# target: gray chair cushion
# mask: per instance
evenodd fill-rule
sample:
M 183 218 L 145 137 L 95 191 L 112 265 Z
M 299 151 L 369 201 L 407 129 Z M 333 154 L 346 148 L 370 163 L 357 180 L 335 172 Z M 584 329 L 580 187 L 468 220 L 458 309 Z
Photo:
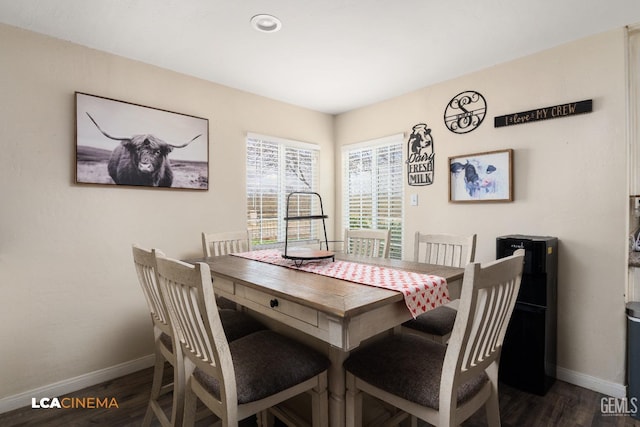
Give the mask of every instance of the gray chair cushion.
M 253 333 L 230 343 L 229 347 L 235 371 L 238 400 L 239 404 L 255 401 L 269 396 L 314 377 L 327 369 L 331 362 L 323 355 L 311 349 L 300 343 L 285 337 L 273 331 L 265 330 Z M 212 394 L 219 397 L 219 382 L 199 369 L 195 369 L 194 377 Z
M 172 354 L 173 352 L 173 347 L 172 340 L 170 336 L 163 332 L 162 332 L 159 339 L 162 345 L 168 349 Z
M 452 332 L 456 317 L 457 310 L 444 306 L 439 306 L 420 315 L 415 319 L 405 322 L 403 326 L 429 334 L 439 336 L 444 336 Z
M 401 334 L 384 338 L 353 353 L 344 363 L 345 369 L 371 385 L 418 404 L 435 409 L 439 409 L 439 393 L 443 362 L 447 347 L 424 338 L 405 334 Z M 477 393 L 489 379 L 484 373 L 459 387 L 457 395 L 458 405 L 466 402 Z
M 257 331 L 266 329 L 264 325 L 249 315 L 240 311 L 229 309 L 219 309 L 220 319 L 228 341 L 231 342 Z

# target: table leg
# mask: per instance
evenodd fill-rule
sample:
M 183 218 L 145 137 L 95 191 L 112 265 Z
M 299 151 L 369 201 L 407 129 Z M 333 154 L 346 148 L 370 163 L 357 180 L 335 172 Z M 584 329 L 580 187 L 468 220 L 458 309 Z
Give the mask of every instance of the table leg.
M 330 345 L 329 354 L 331 365 L 328 370 L 329 409 L 329 427 L 344 427 L 346 420 L 345 415 L 346 411 L 345 400 L 346 389 L 345 378 L 345 372 L 343 367 L 343 363 L 349 355 L 349 352 Z

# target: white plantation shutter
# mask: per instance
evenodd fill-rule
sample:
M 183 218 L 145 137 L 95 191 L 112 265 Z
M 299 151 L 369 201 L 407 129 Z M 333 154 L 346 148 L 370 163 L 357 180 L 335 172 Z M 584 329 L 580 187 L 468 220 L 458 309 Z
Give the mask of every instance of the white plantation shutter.
M 344 147 L 343 154 L 344 163 L 343 167 L 344 179 L 344 227 L 352 229 L 391 229 L 390 258 L 402 259 L 403 211 L 403 163 L 402 156 L 403 136 L 400 134 L 382 139 Z
M 631 194 L 640 194 L 640 91 L 640 25 L 634 25 L 629 28 L 628 37 L 628 73 L 630 82 L 629 93 L 630 119 L 631 127 L 630 131 L 631 137 L 630 166 Z M 634 273 L 636 282 L 638 276 Z
M 286 215 L 286 198 L 291 192 L 302 191 L 317 191 L 318 183 L 318 160 L 319 150 L 317 145 L 254 134 L 248 134 L 247 139 L 247 203 L 248 225 L 253 245 L 265 245 L 285 241 L 285 224 L 283 219 Z M 289 223 L 289 241 L 317 239 L 318 221 L 295 221 Z M 294 216 L 308 215 L 319 211 L 316 197 L 299 196 L 292 199 L 289 215 Z

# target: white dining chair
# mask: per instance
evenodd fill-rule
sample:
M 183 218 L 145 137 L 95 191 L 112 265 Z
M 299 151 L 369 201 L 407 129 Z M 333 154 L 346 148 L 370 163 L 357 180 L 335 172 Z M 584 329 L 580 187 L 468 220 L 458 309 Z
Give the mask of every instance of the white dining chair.
M 201 232 L 201 238 L 204 257 L 220 256 L 242 252 L 246 252 L 251 250 L 249 229 L 244 231 L 233 231 L 209 233 L 205 232 Z M 225 309 L 232 309 L 237 310 L 238 308 L 234 302 L 222 297 L 217 297 L 218 306 Z
M 469 263 L 474 261 L 476 245 L 476 234 L 468 235 L 438 234 L 427 234 L 419 232 L 415 232 L 414 247 L 414 260 L 418 262 L 438 265 L 458 267 L 464 267 Z
M 201 232 L 203 255 L 204 257 L 219 256 L 241 252 L 245 252 L 250 250 L 250 240 L 248 230 L 243 231 L 234 231 L 211 233 Z
M 374 229 L 345 229 L 344 236 L 343 251 L 348 254 L 367 257 L 375 257 L 388 258 L 389 254 L 390 230 Z
M 464 267 L 475 259 L 475 251 L 477 238 L 475 234 L 462 236 L 447 234 L 424 234 L 416 231 L 414 243 L 414 258 L 416 262 L 456 267 Z M 450 338 L 456 316 L 459 300 L 455 297 L 452 302 L 432 309 L 414 319 L 405 322 L 400 330 L 405 333 L 419 334 L 440 343 L 446 343 Z
M 181 347 L 177 343 L 164 300 L 158 284 L 156 266 L 156 254 L 163 254 L 155 249 L 149 250 L 134 244 L 132 248 L 133 258 L 137 276 L 147 302 L 153 326 L 154 336 L 155 362 L 153 379 L 148 407 L 142 426 L 149 426 L 154 416 L 158 419 L 162 426 L 178 426 L 182 424 L 184 393 L 184 366 Z M 266 329 L 263 324 L 248 314 L 230 309 L 219 309 L 219 314 L 226 339 L 230 342 L 254 332 Z M 169 392 L 173 392 L 171 415 L 168 416 L 162 408 L 160 397 Z M 173 382 L 163 383 L 165 362 L 169 362 L 173 369 Z
M 214 413 L 224 427 L 237 427 L 239 420 L 258 413 L 260 426 L 267 422 L 267 411 L 285 401 L 303 393 L 311 394 L 313 427 L 326 427 L 328 423 L 327 371 L 330 361 L 323 355 L 299 343 L 270 330 L 259 331 L 230 342 L 226 339 L 216 305 L 209 266 L 204 263 L 188 264 L 161 256 L 156 259 L 159 282 L 184 358 L 186 384 L 183 426 L 194 426 L 197 403 L 198 399 Z M 288 425 L 299 425 L 296 416 L 290 416 L 287 409 L 278 407 L 277 414 Z
M 144 249 L 134 244 L 132 248 L 134 264 L 136 269 L 138 280 L 142 288 L 149 310 L 153 326 L 155 357 L 154 373 L 148 407 L 142 425 L 149 426 L 155 416 L 163 427 L 181 425 L 182 421 L 184 396 L 184 372 L 181 348 L 176 342 L 165 303 L 157 283 L 155 254 L 160 251 Z M 171 412 L 169 416 L 163 410 L 159 400 L 162 395 L 173 391 Z M 164 370 L 166 361 L 173 367 L 173 382 L 163 384 Z
M 406 417 L 411 417 L 411 423 L 414 427 L 419 419 L 436 426 L 457 426 L 481 408 L 485 406 L 489 426 L 499 426 L 498 377 L 500 355 L 507 327 L 515 306 L 522 275 L 524 250 L 520 249 L 511 256 L 486 264 L 473 263 L 466 265 L 461 293 L 460 306 L 451 338 L 447 346 L 416 335 L 398 334 L 388 336 L 356 351 L 345 361 L 347 392 L 346 399 L 347 427 L 360 427 L 362 423 L 363 395 L 369 395 L 398 409 L 389 425 L 397 424 Z

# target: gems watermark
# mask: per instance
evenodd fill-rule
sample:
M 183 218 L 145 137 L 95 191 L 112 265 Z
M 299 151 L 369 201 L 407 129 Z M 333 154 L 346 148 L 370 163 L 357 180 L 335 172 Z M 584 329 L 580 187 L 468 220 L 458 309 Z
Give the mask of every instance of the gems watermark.
M 603 416 L 630 416 L 638 414 L 639 401 L 636 397 L 628 398 L 602 397 L 600 405 L 600 409 Z

